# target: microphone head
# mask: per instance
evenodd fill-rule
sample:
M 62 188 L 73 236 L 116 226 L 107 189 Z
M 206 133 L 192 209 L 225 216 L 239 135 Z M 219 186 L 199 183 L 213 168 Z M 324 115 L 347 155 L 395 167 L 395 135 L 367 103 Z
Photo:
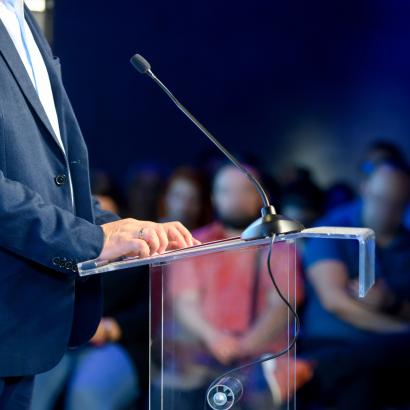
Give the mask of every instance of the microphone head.
M 148 62 L 144 57 L 139 54 L 135 54 L 130 60 L 130 62 L 136 70 L 140 72 L 142 74 L 146 74 L 151 68 L 150 64 Z

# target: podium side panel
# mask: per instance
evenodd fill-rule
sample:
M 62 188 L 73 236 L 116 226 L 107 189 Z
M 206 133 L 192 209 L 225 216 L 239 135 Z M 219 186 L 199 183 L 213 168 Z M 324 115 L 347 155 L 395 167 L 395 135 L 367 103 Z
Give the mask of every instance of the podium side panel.
M 209 409 L 225 410 L 234 409 L 249 409 L 272 410 L 296 405 L 294 397 L 298 374 L 295 348 L 278 358 L 259 362 L 286 348 L 295 335 L 295 321 L 292 313 L 278 295 L 269 275 L 267 260 L 269 245 L 264 245 L 210 255 L 197 256 L 151 269 L 151 363 L 150 410 Z M 291 240 L 273 244 L 271 270 L 277 285 L 294 310 L 302 297 L 299 265 L 295 245 Z

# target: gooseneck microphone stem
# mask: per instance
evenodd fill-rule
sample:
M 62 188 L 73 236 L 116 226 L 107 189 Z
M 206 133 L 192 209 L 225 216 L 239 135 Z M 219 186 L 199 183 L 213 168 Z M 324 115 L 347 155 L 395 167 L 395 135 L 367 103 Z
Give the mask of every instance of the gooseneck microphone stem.
M 173 94 L 155 75 L 152 71 L 149 63 L 140 54 L 135 54 L 130 61 L 134 68 L 142 74 L 148 75 L 167 95 L 182 112 L 232 163 L 236 167 L 250 180 L 257 190 L 261 197 L 263 204 L 261 211 L 261 217 L 244 230 L 240 238 L 246 240 L 250 240 L 269 237 L 273 237 L 277 234 L 284 234 L 301 231 L 304 227 L 298 222 L 281 215 L 276 214 L 275 208 L 270 203 L 268 196 L 255 176 L 250 172 L 210 133 L 178 100 Z
M 150 68 L 146 72 L 147 75 L 153 79 L 175 104 L 196 126 L 228 159 L 248 177 L 255 186 L 261 197 L 263 202 L 264 207 L 268 208 L 272 206 L 269 201 L 268 197 L 266 193 L 259 182 L 220 142 L 219 142 L 203 124 L 195 118 L 193 114 L 189 112 L 189 111 L 158 78 L 157 78 Z
M 218 149 L 245 175 L 246 175 L 256 188 L 262 199 L 264 205 L 261 211 L 262 217 L 254 222 L 242 232 L 241 239 L 248 240 L 270 237 L 270 248 L 267 260 L 268 271 L 273 284 L 280 297 L 284 302 L 294 316 L 298 325 L 299 319 L 296 312 L 291 305 L 282 294 L 276 283 L 271 270 L 271 259 L 273 246 L 276 234 L 284 234 L 301 231 L 304 227 L 298 222 L 281 215 L 276 214 L 274 207 L 270 205 L 268 197 L 258 180 L 203 126 L 177 99 L 170 91 L 154 74 L 149 63 L 140 55 L 136 54 L 131 59 L 131 64 L 142 74 L 147 74 L 168 96 L 175 104 Z M 232 377 L 224 377 L 245 367 L 281 356 L 290 351 L 296 341 L 298 329 L 293 339 L 284 350 L 254 362 L 248 363 L 227 372 L 212 383 L 207 392 L 204 404 L 208 403 L 213 410 L 230 410 L 241 397 L 243 392 L 243 387 L 241 381 Z

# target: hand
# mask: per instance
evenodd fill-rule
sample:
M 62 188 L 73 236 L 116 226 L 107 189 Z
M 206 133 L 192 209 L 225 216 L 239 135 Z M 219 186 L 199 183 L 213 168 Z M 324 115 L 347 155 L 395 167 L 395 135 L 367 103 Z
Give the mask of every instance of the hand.
M 169 222 L 160 224 L 163 228 L 167 236 L 168 242 L 168 246 L 165 250 L 170 250 L 188 247 L 201 244 L 201 242 L 194 238 L 192 236 L 188 229 L 180 222 Z
M 103 345 L 109 342 L 116 342 L 121 339 L 122 334 L 121 329 L 118 323 L 115 319 L 111 318 L 102 318 L 93 337 L 91 338 L 90 343 L 95 344 L 93 345 L 99 346 Z
M 181 223 L 177 222 L 170 222 L 161 224 L 147 221 L 141 221 L 129 218 L 101 225 L 105 236 L 103 249 L 98 259 L 103 260 L 114 260 L 123 256 L 138 256 L 141 258 L 163 253 L 169 249 L 184 248 L 199 243 Z
M 354 297 L 364 306 L 371 310 L 378 311 L 382 311 L 386 307 L 390 305 L 394 300 L 394 296 L 383 281 L 379 279 L 369 290 L 364 299 L 358 298 L 359 284 L 358 280 L 354 280 L 349 283 L 350 290 Z
M 239 340 L 235 337 L 221 332 L 213 332 L 213 334 L 208 337 L 205 343 L 207 347 L 211 353 L 220 363 L 224 365 L 228 365 L 233 360 L 239 356 L 240 350 Z
M 239 348 L 241 358 L 245 358 L 254 355 L 260 346 L 256 344 L 255 340 L 256 339 L 250 335 L 252 334 L 245 334 L 245 335 L 239 338 L 239 344 L 240 350 Z

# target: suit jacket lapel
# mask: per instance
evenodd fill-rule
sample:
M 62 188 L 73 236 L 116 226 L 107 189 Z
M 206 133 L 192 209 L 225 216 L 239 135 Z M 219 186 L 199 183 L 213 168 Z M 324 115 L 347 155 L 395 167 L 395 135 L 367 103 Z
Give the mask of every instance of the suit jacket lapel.
M 0 52 L 3 56 L 24 95 L 44 125 L 51 135 L 63 155 L 64 153 L 53 130 L 46 113 L 35 89 L 29 77 L 18 53 L 11 38 L 10 37 L 7 30 L 0 19 Z
M 63 113 L 63 95 L 62 97 L 63 87 L 61 77 L 61 69 L 59 60 L 52 57 L 51 50 L 48 44 L 42 36 L 42 34 L 39 30 L 38 26 L 36 26 L 33 16 L 25 4 L 25 15 L 27 23 L 29 26 L 35 41 L 36 42 L 42 56 L 47 69 L 53 94 L 55 106 L 59 122 L 61 137 L 66 151 L 67 153 L 67 147 L 66 134 L 64 126 Z

